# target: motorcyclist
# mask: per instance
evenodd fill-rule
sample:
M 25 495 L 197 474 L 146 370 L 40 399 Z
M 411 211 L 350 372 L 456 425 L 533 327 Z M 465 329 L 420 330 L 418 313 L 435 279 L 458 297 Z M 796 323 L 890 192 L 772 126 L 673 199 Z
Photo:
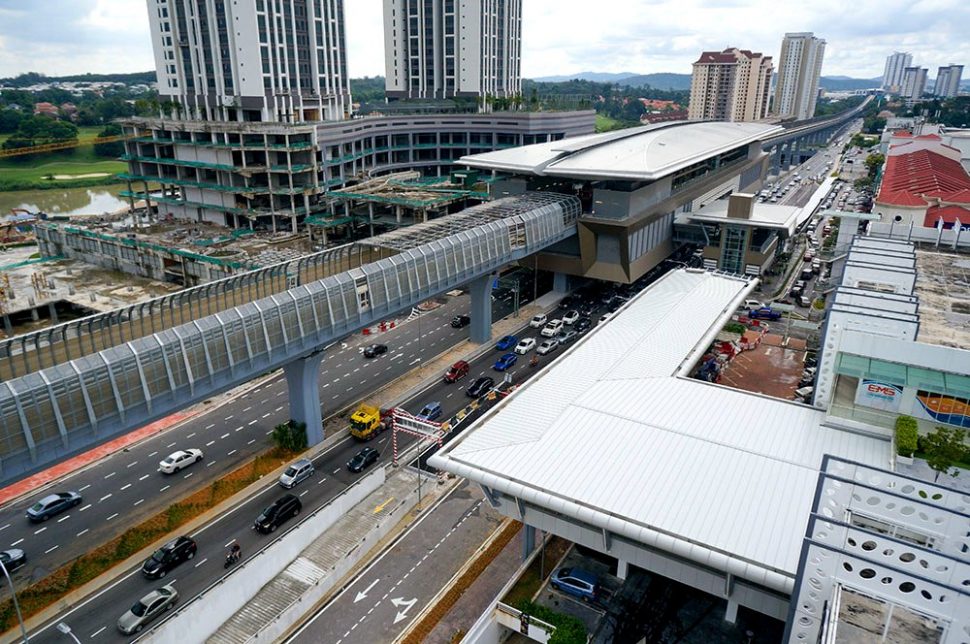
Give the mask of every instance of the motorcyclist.
M 237 541 L 231 547 L 229 554 L 230 559 L 234 562 L 239 560 L 241 557 L 241 547 Z
M 533 355 L 530 361 L 530 366 L 535 367 L 539 364 L 539 360 L 538 355 L 534 354 Z

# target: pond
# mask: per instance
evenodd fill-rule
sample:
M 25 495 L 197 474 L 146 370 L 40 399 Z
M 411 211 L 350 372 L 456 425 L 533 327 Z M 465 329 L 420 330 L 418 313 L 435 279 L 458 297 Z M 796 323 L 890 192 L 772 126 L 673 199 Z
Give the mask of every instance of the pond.
M 125 188 L 124 184 L 61 189 L 0 192 L 0 218 L 5 217 L 12 208 L 22 208 L 32 212 L 45 212 L 52 215 L 100 214 L 114 212 L 129 205 L 127 201 L 117 196 L 119 191 Z

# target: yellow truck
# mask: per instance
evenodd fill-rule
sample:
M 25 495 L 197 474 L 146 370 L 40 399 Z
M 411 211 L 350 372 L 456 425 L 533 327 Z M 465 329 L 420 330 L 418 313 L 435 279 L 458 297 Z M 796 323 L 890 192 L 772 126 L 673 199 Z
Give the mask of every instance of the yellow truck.
M 382 413 L 378 407 L 363 404 L 351 415 L 350 422 L 350 433 L 359 440 L 366 441 L 371 440 L 384 430 L 388 426 L 389 420 L 386 413 Z

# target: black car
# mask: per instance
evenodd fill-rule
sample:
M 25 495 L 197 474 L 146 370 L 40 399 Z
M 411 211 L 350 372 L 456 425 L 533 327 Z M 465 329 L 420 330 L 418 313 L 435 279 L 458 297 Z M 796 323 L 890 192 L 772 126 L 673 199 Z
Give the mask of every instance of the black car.
M 76 506 L 80 504 L 82 498 L 80 494 L 74 491 L 55 493 L 47 495 L 29 507 L 26 512 L 26 517 L 33 522 L 40 522 L 45 521 L 59 513 Z
M 386 353 L 388 349 L 387 345 L 381 344 L 374 344 L 369 346 L 364 349 L 364 358 L 373 358 Z
M 378 460 L 379 454 L 375 449 L 369 447 L 365 447 L 358 452 L 346 465 L 351 472 L 358 473 Z
M 26 564 L 27 559 L 24 550 L 14 548 L 0 552 L 0 561 L 9 573 L 21 567 Z
M 142 572 L 144 576 L 154 579 L 164 577 L 172 569 L 181 563 L 194 558 L 197 548 L 196 542 L 188 536 L 180 536 L 164 545 L 143 563 Z
M 591 328 L 592 324 L 592 320 L 588 317 L 581 317 L 574 325 L 574 330 L 579 333 L 583 333 L 587 331 Z
M 559 303 L 559 308 L 563 310 L 567 310 L 572 308 L 577 302 L 577 297 L 570 295 L 566 295 Z
M 254 529 L 262 533 L 269 533 L 273 532 L 286 521 L 299 514 L 302 509 L 302 505 L 298 497 L 291 494 L 286 494 L 278 499 L 258 516 L 254 523 Z
M 466 395 L 473 398 L 477 398 L 483 395 L 494 386 L 494 379 L 486 376 L 478 378 L 466 391 Z
M 451 325 L 454 328 L 462 328 L 470 324 L 470 317 L 466 315 L 457 315 L 452 318 Z

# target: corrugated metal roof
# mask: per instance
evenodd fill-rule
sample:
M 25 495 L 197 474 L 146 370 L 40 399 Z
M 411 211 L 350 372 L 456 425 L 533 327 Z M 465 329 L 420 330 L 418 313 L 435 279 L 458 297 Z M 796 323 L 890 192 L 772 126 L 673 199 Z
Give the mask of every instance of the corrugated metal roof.
M 622 308 L 613 320 L 597 329 L 449 445 L 431 463 L 512 494 L 533 490 L 532 503 L 542 498 L 567 515 L 597 513 L 644 535 L 660 533 L 705 550 L 708 560 L 729 558 L 782 577 L 793 577 L 823 455 L 829 453 L 871 465 L 888 466 L 891 450 L 887 440 L 824 426 L 825 413 L 809 407 L 675 376 L 688 355 L 698 355 L 750 290 L 750 283 L 741 278 L 680 270 L 667 276 Z

